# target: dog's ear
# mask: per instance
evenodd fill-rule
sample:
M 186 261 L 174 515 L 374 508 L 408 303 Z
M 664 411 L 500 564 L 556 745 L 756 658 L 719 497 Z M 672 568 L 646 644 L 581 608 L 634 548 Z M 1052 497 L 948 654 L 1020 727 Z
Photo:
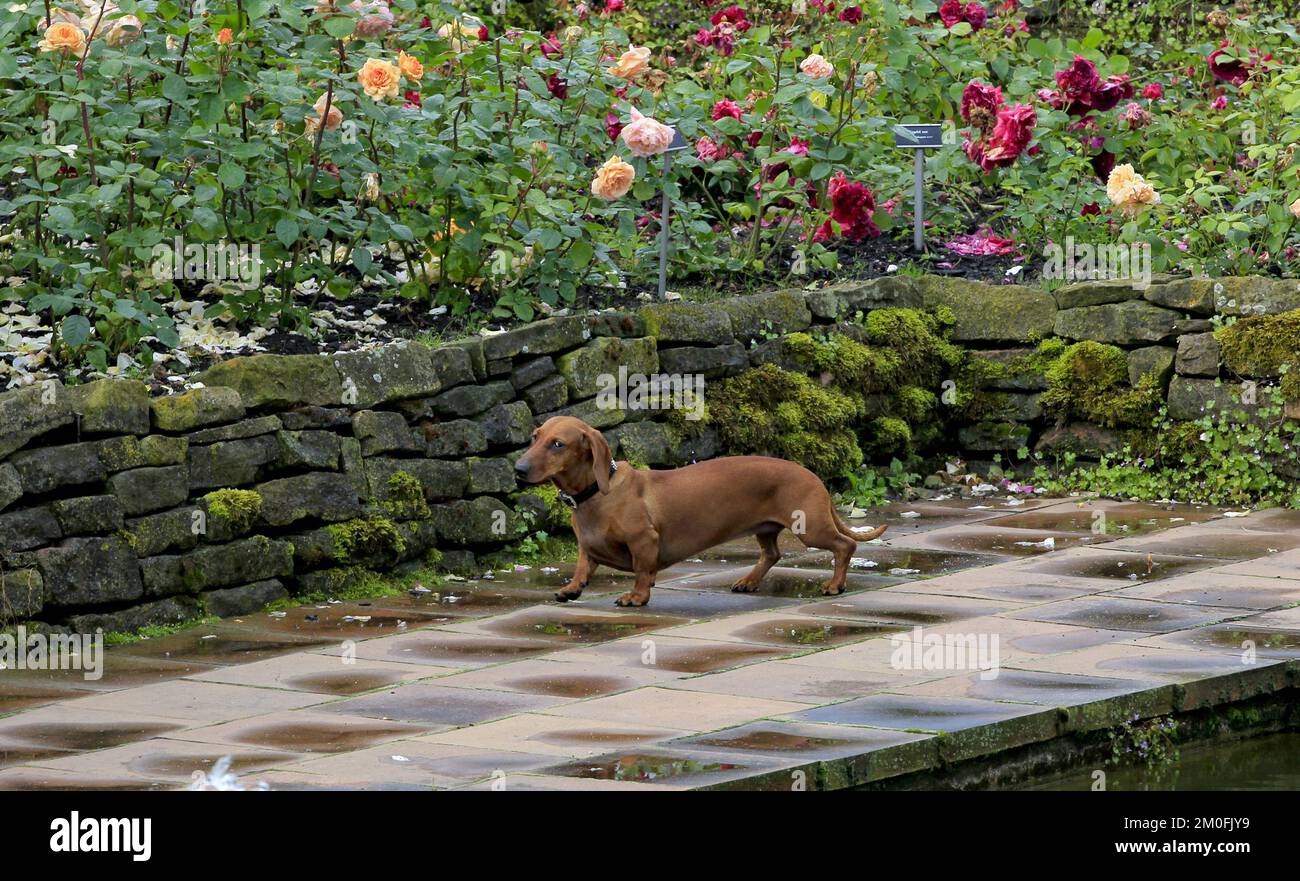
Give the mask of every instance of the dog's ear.
M 611 451 L 602 433 L 589 426 L 585 426 L 584 431 L 592 457 L 592 465 L 599 492 L 603 494 L 609 492 L 609 482 L 611 463 Z

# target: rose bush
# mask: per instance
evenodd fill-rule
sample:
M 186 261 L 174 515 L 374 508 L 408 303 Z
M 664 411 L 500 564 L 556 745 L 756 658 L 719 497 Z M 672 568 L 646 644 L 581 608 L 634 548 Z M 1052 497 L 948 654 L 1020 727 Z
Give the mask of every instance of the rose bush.
M 965 253 L 1036 252 L 1068 235 L 1094 241 L 1149 241 L 1157 270 L 1181 265 L 1213 272 L 1300 270 L 1295 214 L 1300 76 L 1295 25 L 1282 14 L 1233 14 L 1226 31 L 1215 18 L 1157 49 L 1096 27 L 1056 33 L 1014 0 L 983 3 L 802 0 L 698 3 L 657 29 L 651 0 L 562 3 L 538 14 L 514 4 L 501 18 L 418 0 L 271 2 L 267 0 L 53 0 L 0 7 L 0 261 L 4 298 L 44 317 L 54 329 L 50 356 L 106 366 L 123 353 L 146 362 L 180 343 L 172 317 L 202 298 L 209 312 L 285 330 L 305 330 L 320 299 L 365 293 L 459 314 L 527 318 L 572 304 L 582 290 L 616 290 L 652 275 L 660 188 L 673 200 L 675 278 L 781 281 L 836 265 L 838 250 L 867 246 L 910 224 L 910 155 L 892 146 L 895 123 L 943 122 L 949 146 L 928 157 L 931 240 Z M 178 240 L 256 248 L 258 284 L 157 272 L 157 253 Z M 675 154 L 665 182 L 661 155 L 677 133 L 692 148 Z

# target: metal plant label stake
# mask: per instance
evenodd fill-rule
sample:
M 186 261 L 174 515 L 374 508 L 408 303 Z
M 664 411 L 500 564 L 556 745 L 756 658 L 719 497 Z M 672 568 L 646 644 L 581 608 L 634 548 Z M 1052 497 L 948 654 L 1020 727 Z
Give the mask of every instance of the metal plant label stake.
M 673 141 L 665 151 L 662 176 L 662 193 L 659 253 L 658 297 L 660 301 L 666 300 L 667 273 L 670 227 L 670 200 L 668 192 L 668 185 L 673 153 L 687 149 L 688 145 L 680 133 L 675 131 Z
M 901 124 L 893 127 L 895 147 L 914 150 L 914 229 L 913 246 L 915 251 L 920 252 L 924 251 L 923 234 L 923 210 L 924 202 L 923 187 L 925 150 L 943 147 L 943 137 L 942 126 L 938 124 Z

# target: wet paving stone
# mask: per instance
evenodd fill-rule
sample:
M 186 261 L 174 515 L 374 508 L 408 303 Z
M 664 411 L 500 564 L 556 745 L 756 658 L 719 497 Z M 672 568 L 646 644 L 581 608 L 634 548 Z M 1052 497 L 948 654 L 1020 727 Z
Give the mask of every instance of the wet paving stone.
M 57 749 L 49 747 L 23 744 L 11 744 L 0 741 L 0 768 L 33 763 L 38 761 L 74 755 L 75 751 Z
M 4 699 L 11 691 L 20 696 L 23 689 L 33 689 L 64 696 L 83 696 L 91 692 L 110 691 L 169 681 L 215 669 L 212 665 L 189 662 L 178 662 L 131 655 L 115 647 L 106 647 L 98 678 L 94 678 L 95 671 L 78 669 L 21 669 L 0 671 L 0 708 L 4 707 Z
M 179 729 L 180 725 L 155 722 L 121 722 L 108 719 L 84 722 L 53 722 L 24 724 L 19 718 L 12 724 L 7 724 L 0 728 L 0 737 L 20 745 L 67 751 L 83 751 L 104 749 L 154 737 Z
M 269 718 L 239 721 L 186 732 L 185 737 L 202 743 L 241 744 L 294 753 L 339 753 L 365 748 L 381 742 L 427 733 L 427 728 L 398 721 L 357 716 L 329 715 L 319 712 L 305 713 L 281 713 Z
M 553 707 L 568 701 L 562 697 L 480 689 L 468 689 L 418 683 L 413 683 L 393 690 L 340 701 L 321 708 L 325 712 L 435 725 L 469 725 L 518 713 Z
M 0 678 L 0 716 L 26 709 L 44 706 L 66 699 L 83 696 L 88 692 L 74 689 L 39 685 L 22 685 L 6 681 L 6 678 Z
M 1112 597 L 1100 598 L 1082 598 L 1047 604 L 1011 613 L 1011 617 L 1068 624 L 1105 629 L 1159 633 L 1201 626 L 1247 615 L 1249 610 L 1207 608 L 1144 600 L 1130 600 Z
M 1080 505 L 1073 504 L 1057 505 L 1042 511 L 1029 511 L 999 517 L 987 523 L 990 527 L 1038 530 L 1060 533 L 1064 532 L 1088 534 L 1102 540 L 1149 534 L 1171 528 L 1210 520 L 1220 516 L 1219 510 L 1180 504 L 1158 505 L 1135 503 L 1116 504 L 1101 502 L 1090 502 Z
M 1111 592 L 1110 596 L 1219 607 L 1244 608 L 1263 610 L 1291 605 L 1300 602 L 1300 582 L 1244 576 L 1228 576 L 1209 573 L 1199 574 Z
M 752 624 L 734 631 L 734 638 L 751 643 L 791 646 L 795 648 L 822 648 L 900 632 L 907 628 L 894 624 L 856 623 L 808 618 L 796 618 L 792 617 Z
M 794 600 L 823 597 L 824 586 L 832 574 L 832 570 L 813 570 L 788 566 L 778 566 L 769 571 L 756 591 L 735 593 L 738 602 L 732 603 L 735 612 L 748 611 L 743 600 L 767 597 Z M 746 573 L 745 569 L 739 568 L 718 573 L 679 580 L 674 584 L 704 591 L 722 591 L 732 594 L 732 585 Z M 885 577 L 850 570 L 845 585 L 845 592 L 874 590 L 904 582 L 905 578 Z M 658 611 L 668 611 L 658 605 L 659 594 L 657 588 L 651 598 L 651 605 Z
M 1134 680 L 1011 669 L 1000 669 L 948 678 L 937 682 L 908 687 L 906 691 L 913 694 L 970 698 L 983 700 L 1069 707 L 1114 697 L 1155 685 L 1155 681 L 1144 683 Z
M 397 613 L 407 613 L 441 619 L 458 619 L 494 615 L 550 601 L 555 590 L 568 580 L 558 577 L 546 578 L 546 583 L 532 590 L 516 589 L 514 576 L 503 576 L 512 586 L 506 587 L 493 582 L 481 582 L 473 586 L 456 583 L 445 584 L 427 593 L 375 599 L 372 604 L 374 608 Z
M 766 581 L 760 593 L 735 593 L 713 589 L 697 589 L 696 576 L 656 586 L 652 592 L 650 604 L 647 608 L 654 613 L 696 620 L 776 608 L 788 607 L 796 604 L 797 600 L 764 594 L 767 587 Z M 602 605 L 614 595 L 606 595 L 591 598 L 591 603 Z M 585 604 L 587 600 L 585 595 L 580 603 Z
M 1227 653 L 1235 664 L 1240 664 L 1243 652 L 1253 650 L 1258 657 L 1277 659 L 1300 659 L 1300 629 L 1286 629 L 1263 626 L 1242 621 L 1214 625 L 1166 634 L 1149 641 L 1164 646 L 1181 646 Z
M 641 612 L 613 613 L 568 609 L 556 606 L 534 608 L 495 618 L 481 625 L 485 632 L 507 637 L 543 640 L 558 643 L 597 643 L 636 635 L 649 630 L 664 628 L 686 623 L 686 619 Z
M 1300 533 L 1291 534 L 1241 530 L 1212 530 L 1205 528 L 1195 533 L 1167 539 L 1156 537 L 1122 542 L 1113 542 L 1107 547 L 1121 547 L 1125 550 L 1151 554 L 1176 554 L 1190 557 L 1234 561 L 1253 560 L 1300 547 Z
M 1243 665 L 1242 656 L 1203 651 L 1179 651 L 1174 649 L 1125 644 L 1113 644 L 1063 656 L 1038 659 L 1022 664 L 1025 668 L 1072 674 L 1083 673 L 1155 681 L 1171 681 L 1186 682 L 1242 672 L 1249 665 Z M 1271 661 L 1257 659 L 1256 663 L 1267 664 Z
M 829 617 L 863 619 L 883 624 L 906 625 L 924 625 L 941 624 L 968 618 L 997 614 L 1016 608 L 1017 604 L 988 600 L 940 595 L 907 593 L 890 589 L 843 598 L 836 597 L 823 602 L 800 607 L 799 614 Z
M 213 665 L 241 664 L 333 644 L 343 639 L 302 636 L 286 633 L 277 633 L 260 627 L 223 622 L 217 625 L 196 627 L 168 636 L 114 647 L 108 650 L 109 664 L 117 654 Z
M 917 695 L 881 694 L 792 714 L 791 718 L 802 721 L 932 732 L 953 732 L 1042 712 L 1042 706 L 1004 703 L 956 697 L 933 697 Z
M 1202 570 L 1215 564 L 1211 560 L 1172 556 L 1164 556 L 1141 552 L 1128 553 L 1089 548 L 1069 551 L 1061 555 L 1051 555 L 1040 561 L 1035 561 L 1025 567 L 1027 571 L 1081 578 L 1103 579 L 1134 584 L 1154 581 Z
M 925 535 L 921 540 L 927 546 L 943 549 L 1013 557 L 1037 556 L 1098 540 L 1089 535 L 1083 535 L 1030 530 L 997 529 L 990 525 L 981 525 L 971 528 L 947 529 Z
M 989 555 L 921 548 L 911 548 L 886 544 L 866 543 L 859 545 L 849 571 L 853 574 L 866 574 L 903 579 L 912 579 L 946 574 L 1001 562 L 1006 558 Z M 789 566 L 802 569 L 813 568 L 829 572 L 834 568 L 830 553 L 819 552 L 806 558 L 790 562 Z
M 148 752 L 129 762 L 127 766 L 130 771 L 143 776 L 190 781 L 196 772 L 209 773 L 219 759 L 227 756 L 231 758 L 230 770 L 240 777 L 296 761 L 300 756 L 294 753 L 251 751 L 217 751 L 197 749 L 187 752 Z
M 13 768 L 0 772 L 0 791 L 39 791 L 94 792 L 149 791 L 175 789 L 175 782 L 141 780 L 103 775 L 79 774 L 36 768 Z
M 356 657 L 414 664 L 454 667 L 477 667 L 545 654 L 556 650 L 556 643 L 537 640 L 505 638 L 436 630 L 426 631 L 360 643 L 356 648 Z M 325 654 L 334 655 L 340 653 L 339 649 L 328 649 Z
M 540 768 L 538 773 L 565 777 L 646 784 L 682 784 L 703 785 L 742 775 L 751 770 L 763 767 L 762 759 L 756 756 L 749 762 L 703 753 L 698 755 L 663 751 L 644 751 L 642 752 L 616 753 Z
M 398 609 L 387 608 L 370 602 L 348 602 L 343 603 L 300 606 L 281 613 L 257 617 L 256 624 L 270 633 L 287 633 L 296 636 L 333 641 L 347 639 L 362 639 L 388 635 L 448 623 L 458 617 L 443 613 L 437 608 L 422 609 L 413 607 Z
M 683 674 L 698 674 L 714 672 L 760 661 L 788 656 L 793 650 L 702 639 L 689 639 L 657 634 L 652 637 L 607 643 L 571 656 L 575 661 L 616 664 L 623 667 L 644 668 Z M 553 654 L 553 660 L 565 661 L 570 652 Z
M 899 744 L 925 739 L 931 735 L 883 729 L 868 729 L 829 725 L 803 724 L 766 720 L 710 733 L 683 738 L 669 742 L 668 746 L 685 746 L 704 751 L 716 750 L 740 754 L 749 753 L 797 758 L 810 761 L 825 760 L 863 754 Z

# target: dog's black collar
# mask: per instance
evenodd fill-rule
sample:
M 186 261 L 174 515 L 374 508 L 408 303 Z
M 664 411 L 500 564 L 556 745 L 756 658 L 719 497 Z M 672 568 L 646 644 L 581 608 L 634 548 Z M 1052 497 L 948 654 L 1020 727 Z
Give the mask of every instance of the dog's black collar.
M 559 495 L 560 500 L 568 506 L 575 509 L 581 504 L 595 495 L 599 490 L 599 486 L 597 482 L 593 483 L 575 495 L 570 495 L 561 491 Z M 609 473 L 612 478 L 617 470 L 617 463 L 611 460 Z

